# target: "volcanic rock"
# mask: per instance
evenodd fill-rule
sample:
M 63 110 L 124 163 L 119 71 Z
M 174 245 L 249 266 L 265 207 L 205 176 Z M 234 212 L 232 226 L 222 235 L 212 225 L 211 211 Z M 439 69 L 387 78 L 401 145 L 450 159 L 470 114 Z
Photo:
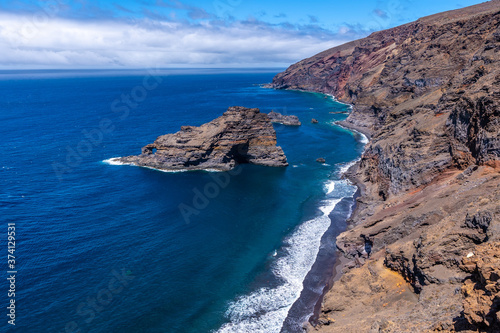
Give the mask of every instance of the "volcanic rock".
M 141 155 L 116 158 L 118 162 L 157 169 L 173 171 L 178 170 L 205 170 L 210 169 L 222 171 L 230 170 L 238 164 L 252 164 L 276 167 L 284 167 L 288 165 L 285 155 L 281 147 L 276 146 L 276 134 L 269 117 L 258 109 L 253 109 L 242 107 L 230 107 L 222 116 L 199 127 L 189 126 L 182 126 L 180 131 L 174 134 L 168 134 L 158 137 L 154 143 L 143 146 Z
M 347 175 L 360 189 L 362 195 L 356 199 L 356 210 L 348 221 L 350 227 L 336 239 L 337 248 L 351 261 L 344 265 L 345 274 L 324 297 L 321 310 L 311 320 L 310 330 L 320 332 L 498 332 L 498 305 L 496 269 L 498 261 L 492 252 L 500 240 L 500 97 L 500 1 L 496 0 L 469 7 L 426 17 L 405 25 L 372 34 L 368 37 L 336 47 L 294 64 L 274 78 L 271 87 L 279 89 L 295 89 L 331 94 L 342 102 L 353 104 L 353 110 L 343 125 L 361 132 L 370 137 L 360 161 L 348 171 Z M 472 259 L 491 263 L 485 274 L 483 262 L 463 262 L 462 258 L 472 254 Z
M 480 246 L 472 256 L 464 257 L 460 266 L 465 271 L 472 275 L 465 280 L 461 290 L 464 297 L 464 315 L 467 320 L 472 326 L 481 328 L 481 331 L 500 332 L 500 242 Z
M 277 123 L 285 125 L 294 126 L 300 126 L 301 124 L 298 117 L 293 115 L 283 115 L 277 112 L 273 111 L 272 111 L 268 113 L 268 116 L 273 123 Z

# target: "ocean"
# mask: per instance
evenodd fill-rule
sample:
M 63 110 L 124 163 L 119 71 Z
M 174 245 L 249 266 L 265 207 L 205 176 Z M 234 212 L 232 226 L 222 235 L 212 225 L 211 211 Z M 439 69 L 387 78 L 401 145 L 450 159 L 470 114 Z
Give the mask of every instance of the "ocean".
M 155 332 L 295 332 L 308 317 L 329 275 L 335 252 L 335 236 L 345 228 L 345 219 L 351 210 L 356 189 L 340 175 L 362 153 L 365 137 L 336 125 L 335 121 L 345 119 L 350 108 L 325 95 L 294 91 L 283 91 L 263 88 L 280 69 L 245 70 L 186 69 L 182 70 L 64 71 L 0 71 L 0 145 L 2 153 L 0 168 L 0 209 L 4 230 L 1 244 L 7 252 L 7 223 L 15 223 L 15 279 L 16 329 L 20 332 L 118 332 L 122 333 Z M 157 136 L 178 131 L 182 125 L 200 125 L 221 115 L 230 106 L 258 107 L 263 112 L 275 111 L 298 116 L 303 123 L 299 128 L 274 124 L 279 144 L 283 149 L 291 166 L 284 168 L 243 165 L 228 173 L 198 171 L 174 173 L 106 163 L 110 158 L 140 153 L 141 147 L 154 141 Z M 7 261 L 5 257 L 2 297 L 4 323 L 0 327 L 0 332 L 8 332 Z M 195 212 L 187 216 L 180 210 L 181 205 L 195 207 Z M 318 157 L 325 158 L 326 164 L 315 162 Z M 311 124 L 312 117 L 320 123 Z

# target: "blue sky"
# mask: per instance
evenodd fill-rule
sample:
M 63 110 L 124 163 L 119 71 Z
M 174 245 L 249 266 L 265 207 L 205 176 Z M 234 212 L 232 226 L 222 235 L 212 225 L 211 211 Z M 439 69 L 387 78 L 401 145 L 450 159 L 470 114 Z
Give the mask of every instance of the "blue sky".
M 374 0 L 330 1 L 300 0 L 205 0 L 201 1 L 153 0 L 38 0 L 8 1 L 0 0 L 0 69 L 36 68 L 125 68 L 166 67 L 283 67 L 324 50 L 351 40 L 363 37 L 374 31 L 385 29 L 416 20 L 420 17 L 447 10 L 455 9 L 483 2 L 472 0 L 392 0 L 386 1 Z

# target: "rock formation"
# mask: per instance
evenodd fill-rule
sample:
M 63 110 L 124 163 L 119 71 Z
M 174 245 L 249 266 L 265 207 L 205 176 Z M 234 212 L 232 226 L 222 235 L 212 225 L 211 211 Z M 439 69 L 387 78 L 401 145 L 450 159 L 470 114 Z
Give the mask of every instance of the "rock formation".
M 199 127 L 189 126 L 182 126 L 180 131 L 174 134 L 168 134 L 158 137 L 155 142 L 142 148 L 142 155 L 123 157 L 115 159 L 121 163 L 147 167 L 163 170 L 196 170 L 211 169 L 223 171 L 233 169 L 235 165 L 248 163 L 252 164 L 276 167 L 283 167 L 288 165 L 285 155 L 280 147 L 276 146 L 276 134 L 268 116 L 259 110 L 241 107 L 230 107 L 222 116 Z
M 464 315 L 470 325 L 474 327 L 479 327 L 482 331 L 493 330 L 500 333 L 500 243 L 490 243 L 476 247 L 476 253 L 471 252 L 467 257 L 463 258 L 460 268 L 472 275 L 465 280 L 461 290 L 464 296 Z
M 300 126 L 301 124 L 298 117 L 293 115 L 283 115 L 277 112 L 273 111 L 272 111 L 268 113 L 268 116 L 273 123 L 279 123 L 284 125 L 295 126 Z
M 337 246 L 350 261 L 344 268 L 345 274 L 324 297 L 322 310 L 311 320 L 315 327 L 309 329 L 320 332 L 429 332 L 433 331 L 496 332 L 498 298 L 493 297 L 496 273 L 485 278 L 479 267 L 473 272 L 463 268 L 462 258 L 472 252 L 477 262 L 498 263 L 493 251 L 480 250 L 500 240 L 500 1 L 496 0 L 463 9 L 433 15 L 399 27 L 375 33 L 366 38 L 333 48 L 293 65 L 275 77 L 271 86 L 281 89 L 297 89 L 332 94 L 341 101 L 353 105 L 353 111 L 342 124 L 367 134 L 370 138 L 360 162 L 348 171 L 348 177 L 359 186 L 361 192 L 355 212 L 349 221 L 349 229 L 338 237 Z M 481 298 L 477 306 L 473 300 Z

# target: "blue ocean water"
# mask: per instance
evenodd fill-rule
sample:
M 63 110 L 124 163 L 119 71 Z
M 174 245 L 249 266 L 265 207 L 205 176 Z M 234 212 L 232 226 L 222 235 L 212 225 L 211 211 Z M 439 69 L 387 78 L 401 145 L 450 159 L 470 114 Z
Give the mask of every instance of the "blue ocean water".
M 16 223 L 16 330 L 23 332 L 279 332 L 290 308 L 301 294 L 304 280 L 315 260 L 320 247 L 334 247 L 333 243 L 323 244 L 320 239 L 330 226 L 329 215 L 342 198 L 351 197 L 356 189 L 340 178 L 339 171 L 359 156 L 363 148 L 363 138 L 335 125 L 334 121 L 345 118 L 348 107 L 322 95 L 292 91 L 279 91 L 262 88 L 279 70 L 226 71 L 222 70 L 164 70 L 147 73 L 143 71 L 0 71 L 0 150 L 0 210 L 6 235 L 8 223 Z M 232 173 L 195 172 L 167 173 L 138 167 L 110 165 L 102 161 L 115 157 L 140 153 L 140 148 L 162 134 L 179 131 L 181 125 L 200 125 L 217 117 L 232 105 L 260 108 L 264 112 L 274 111 L 297 115 L 304 125 L 298 127 L 275 125 L 277 136 L 290 164 L 286 169 L 244 165 Z M 187 219 L 178 207 L 183 204 L 197 209 Z M 7 307 L 7 280 L 2 278 L 2 304 Z M 0 332 L 8 331 L 6 314 Z M 327 164 L 316 163 L 318 157 L 326 158 Z M 319 124 L 311 124 L 311 118 L 319 119 Z M 6 250 L 6 236 L 0 242 Z

